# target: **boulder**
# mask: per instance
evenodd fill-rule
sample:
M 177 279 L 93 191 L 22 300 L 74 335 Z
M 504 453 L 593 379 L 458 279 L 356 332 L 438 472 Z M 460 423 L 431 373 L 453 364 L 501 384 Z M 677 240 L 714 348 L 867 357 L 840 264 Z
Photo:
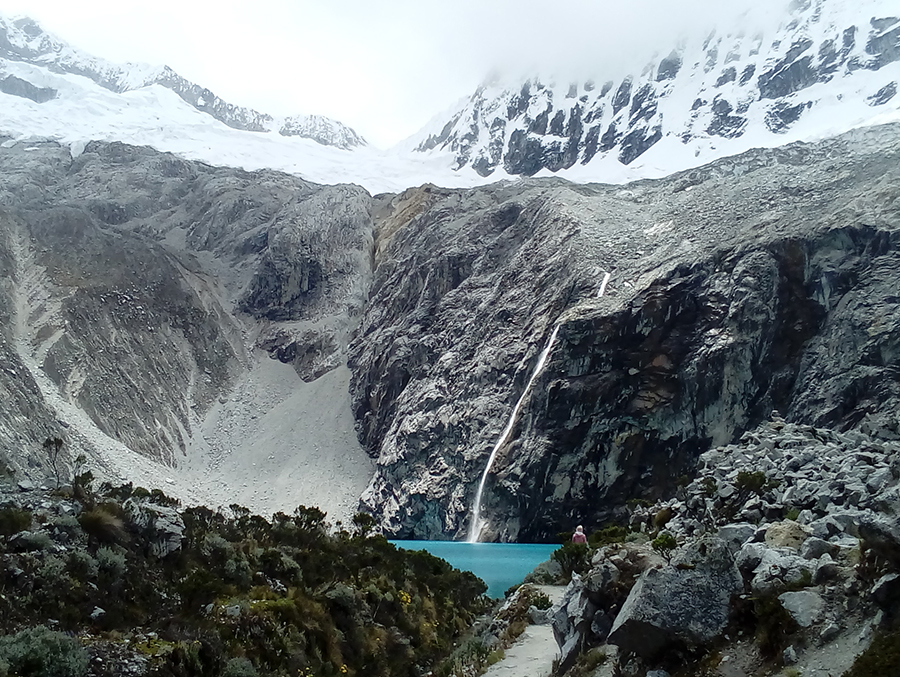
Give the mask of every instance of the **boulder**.
M 765 538 L 766 545 L 772 548 L 790 548 L 798 550 L 810 535 L 810 533 L 806 528 L 794 521 L 790 520 L 786 520 L 779 523 L 769 525 Z
M 581 578 L 577 573 L 573 573 L 571 581 L 564 592 L 562 598 L 550 609 L 549 616 L 555 639 L 560 649 L 560 669 L 562 673 L 572 666 L 577 658 L 579 649 L 583 642 L 583 638 L 591 631 L 591 626 L 597 609 L 590 599 Z
M 804 542 L 800 548 L 800 556 L 806 559 L 817 559 L 825 553 L 832 557 L 836 556 L 840 549 L 838 545 L 834 543 L 830 543 L 817 537 L 810 537 Z
M 821 620 L 825 605 L 824 601 L 820 595 L 814 591 L 804 590 L 793 592 L 786 592 L 780 595 L 778 599 L 799 626 L 806 628 Z
M 897 609 L 900 605 L 900 574 L 894 573 L 890 573 L 882 576 L 875 584 L 872 589 L 872 597 L 877 604 L 884 609 L 891 610 Z
M 140 501 L 130 498 L 123 505 L 126 517 L 131 524 L 144 534 L 150 545 L 150 554 L 162 558 L 181 549 L 185 526 L 182 517 L 175 508 Z
M 859 536 L 866 546 L 877 554 L 890 560 L 896 565 L 900 565 L 900 525 L 897 521 L 884 516 L 871 513 L 865 513 L 860 516 L 858 523 Z
M 699 646 L 712 641 L 722 633 L 727 624 L 731 597 L 743 590 L 743 582 L 726 543 L 718 539 L 707 539 L 692 545 L 669 566 L 650 569 L 643 573 L 631 591 L 612 627 L 607 642 L 618 646 L 622 653 L 636 655 L 645 660 L 651 660 L 667 648 L 676 645 Z
M 816 561 L 807 560 L 797 555 L 790 553 L 789 549 L 781 550 L 767 549 L 754 570 L 750 586 L 754 592 L 773 592 L 791 585 L 812 584 L 818 566 Z
M 721 526 L 718 532 L 718 537 L 724 541 L 732 554 L 737 553 L 745 543 L 755 535 L 757 528 L 755 525 L 747 523 L 737 523 Z

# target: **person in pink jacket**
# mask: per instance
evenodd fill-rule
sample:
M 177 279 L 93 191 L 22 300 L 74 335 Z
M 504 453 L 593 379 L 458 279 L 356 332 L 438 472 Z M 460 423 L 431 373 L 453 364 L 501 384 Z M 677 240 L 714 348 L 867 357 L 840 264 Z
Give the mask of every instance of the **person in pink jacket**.
M 572 542 L 580 544 L 587 544 L 587 538 L 583 530 L 583 526 L 580 525 L 576 527 L 575 532 L 572 537 Z

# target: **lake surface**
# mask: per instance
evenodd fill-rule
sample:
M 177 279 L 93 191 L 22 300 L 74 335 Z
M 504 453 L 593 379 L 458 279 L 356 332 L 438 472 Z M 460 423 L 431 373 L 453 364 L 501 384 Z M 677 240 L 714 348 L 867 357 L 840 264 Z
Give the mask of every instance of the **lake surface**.
M 561 546 L 554 544 L 475 543 L 452 541 L 426 541 L 390 540 L 397 547 L 409 550 L 426 550 L 434 556 L 444 559 L 457 569 L 470 571 L 483 580 L 488 586 L 487 595 L 494 598 L 502 598 L 506 590 L 512 586 L 521 583 L 526 575 L 532 571 L 538 564 L 549 559 L 552 552 Z

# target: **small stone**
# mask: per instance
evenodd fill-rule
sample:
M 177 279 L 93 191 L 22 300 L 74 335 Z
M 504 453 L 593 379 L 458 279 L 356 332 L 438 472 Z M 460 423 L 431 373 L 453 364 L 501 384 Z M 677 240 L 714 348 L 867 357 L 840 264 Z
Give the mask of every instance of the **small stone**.
M 840 626 L 833 622 L 829 622 L 823 629 L 820 635 L 822 642 L 829 642 L 833 640 L 840 632 Z
M 793 665 L 797 663 L 798 659 L 796 652 L 793 646 L 788 646 L 784 651 L 782 657 L 784 665 Z
M 93 610 L 90 615 L 91 620 L 96 620 L 100 618 L 106 614 L 105 610 L 97 606 Z

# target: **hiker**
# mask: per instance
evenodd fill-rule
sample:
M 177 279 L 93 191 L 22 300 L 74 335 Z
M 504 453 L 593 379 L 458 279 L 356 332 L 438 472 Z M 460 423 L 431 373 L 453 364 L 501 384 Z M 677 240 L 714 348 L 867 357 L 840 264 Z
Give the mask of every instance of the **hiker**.
M 583 526 L 579 524 L 576 528 L 575 532 L 572 537 L 572 542 L 580 544 L 587 544 L 587 538 L 583 530 Z

